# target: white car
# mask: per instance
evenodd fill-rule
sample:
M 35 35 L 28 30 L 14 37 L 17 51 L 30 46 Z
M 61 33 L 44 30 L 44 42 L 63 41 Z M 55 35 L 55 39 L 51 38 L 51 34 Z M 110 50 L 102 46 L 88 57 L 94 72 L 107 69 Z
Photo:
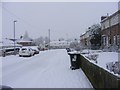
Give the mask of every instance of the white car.
M 39 54 L 39 51 L 37 46 L 31 46 L 33 47 L 29 47 L 36 53 L 34 54 Z
M 22 56 L 33 56 L 35 53 L 31 48 L 27 47 L 22 47 L 21 49 L 20 47 L 19 54 L 20 58 Z

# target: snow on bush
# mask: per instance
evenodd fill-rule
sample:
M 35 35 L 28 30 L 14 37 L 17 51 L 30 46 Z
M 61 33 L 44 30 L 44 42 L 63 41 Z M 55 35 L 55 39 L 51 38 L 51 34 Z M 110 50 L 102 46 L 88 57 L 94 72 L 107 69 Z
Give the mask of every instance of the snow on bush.
M 90 60 L 96 61 L 94 62 L 97 63 L 98 54 L 95 54 L 91 55 L 85 56 Z
M 118 61 L 119 54 L 116 52 L 102 52 L 102 50 L 84 50 L 80 53 L 87 58 L 89 59 L 87 60 L 94 61 L 93 63 L 97 63 L 95 64 L 97 65 L 104 69 L 114 73 L 115 74 L 120 74 L 120 61 Z
M 114 72 L 114 74 L 119 74 L 120 76 L 120 62 L 118 61 L 114 62 L 110 62 L 106 64 L 106 68 L 112 72 Z

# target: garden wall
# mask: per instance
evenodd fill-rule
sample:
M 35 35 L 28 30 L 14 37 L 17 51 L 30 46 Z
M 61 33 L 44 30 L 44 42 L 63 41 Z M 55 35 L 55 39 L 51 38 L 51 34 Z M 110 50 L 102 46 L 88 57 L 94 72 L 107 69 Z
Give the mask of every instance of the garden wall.
M 93 86 L 95 88 L 120 88 L 120 77 L 118 77 L 109 72 L 98 66 L 94 64 L 87 60 L 84 56 L 80 55 L 78 58 L 80 61 L 80 66 L 86 75 Z

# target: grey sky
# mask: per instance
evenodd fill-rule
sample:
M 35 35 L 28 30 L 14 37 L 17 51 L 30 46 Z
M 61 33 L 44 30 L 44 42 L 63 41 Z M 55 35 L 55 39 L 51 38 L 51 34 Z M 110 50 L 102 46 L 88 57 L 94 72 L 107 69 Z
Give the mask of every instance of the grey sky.
M 100 23 L 100 18 L 102 15 L 106 15 L 107 13 L 112 14 L 118 10 L 117 2 L 102 2 L 104 3 L 96 2 L 97 3 L 90 2 L 84 3 L 80 2 L 76 3 L 71 2 L 57 2 L 59 3 L 49 2 L 44 3 L 42 2 L 34 2 L 36 3 L 31 2 L 30 4 L 30 2 L 24 3 L 26 2 L 20 3 L 22 2 L 13 2 L 9 3 L 5 2 L 7 3 L 3 3 L 2 17 L 3 33 L 4 34 L 2 34 L 4 38 L 12 38 L 13 36 L 13 21 L 15 20 L 19 21 L 16 24 L 16 37 L 18 38 L 26 32 L 24 31 L 28 31 L 30 37 L 32 38 L 36 38 L 42 36 L 48 36 L 48 29 L 52 30 L 51 31 L 51 39 L 65 38 L 79 38 L 80 35 L 85 32 L 88 27 L 96 23 Z

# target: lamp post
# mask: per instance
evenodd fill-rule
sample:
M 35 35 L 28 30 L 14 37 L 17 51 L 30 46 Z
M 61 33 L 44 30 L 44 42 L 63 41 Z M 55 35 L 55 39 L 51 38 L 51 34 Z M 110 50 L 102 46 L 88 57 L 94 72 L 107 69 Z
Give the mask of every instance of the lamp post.
M 48 33 L 49 39 L 49 46 L 48 46 L 50 50 L 50 29 L 48 29 Z
M 15 23 L 18 21 L 16 20 L 13 21 L 14 27 L 14 55 L 16 55 L 15 44 Z

